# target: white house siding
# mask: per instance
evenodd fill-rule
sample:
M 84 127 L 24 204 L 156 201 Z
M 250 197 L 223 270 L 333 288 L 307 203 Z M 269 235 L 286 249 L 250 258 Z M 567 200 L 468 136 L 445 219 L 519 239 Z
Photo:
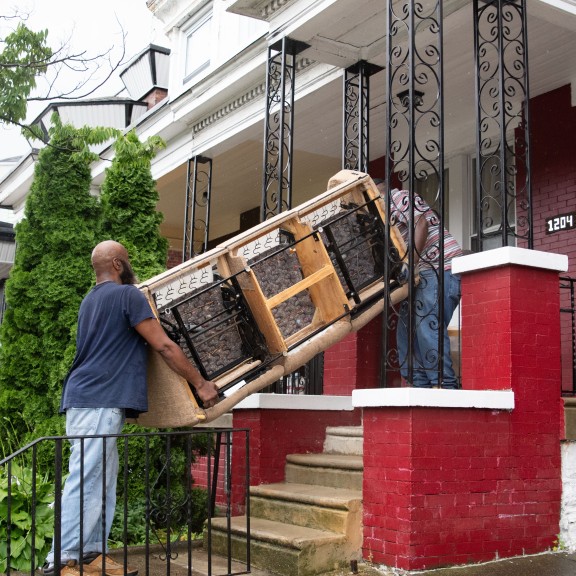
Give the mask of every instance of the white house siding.
M 564 546 L 573 551 L 576 550 L 576 441 L 564 441 L 561 446 L 562 468 L 562 494 L 559 544 Z

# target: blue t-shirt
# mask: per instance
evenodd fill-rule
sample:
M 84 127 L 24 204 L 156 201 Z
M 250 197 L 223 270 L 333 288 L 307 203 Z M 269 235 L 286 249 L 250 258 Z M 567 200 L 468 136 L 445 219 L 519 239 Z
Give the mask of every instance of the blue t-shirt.
M 128 417 L 147 410 L 147 343 L 133 327 L 146 319 L 155 317 L 144 295 L 134 285 L 123 285 L 109 281 L 97 285 L 90 291 L 81 303 L 78 320 L 76 357 L 65 380 L 60 409 L 63 413 L 69 408 L 126 408 Z

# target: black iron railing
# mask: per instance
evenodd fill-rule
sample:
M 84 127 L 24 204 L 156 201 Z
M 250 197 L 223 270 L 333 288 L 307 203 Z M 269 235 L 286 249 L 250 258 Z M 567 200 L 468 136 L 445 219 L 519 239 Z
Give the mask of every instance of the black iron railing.
M 208 561 L 208 574 L 212 574 L 212 517 L 216 515 L 228 518 L 227 574 L 232 575 L 231 516 L 249 509 L 248 429 L 194 429 L 152 433 L 135 433 L 112 436 L 80 436 L 80 454 L 84 455 L 84 444 L 93 439 L 101 440 L 103 463 L 106 459 L 107 439 L 116 438 L 120 464 L 116 494 L 116 507 L 108 544 L 108 554 L 121 565 L 138 567 L 140 576 L 148 576 L 151 572 L 170 575 L 170 563 L 175 560 L 192 575 L 195 555 L 202 547 L 202 563 Z M 68 441 L 74 437 L 48 437 L 39 439 L 0 461 L 0 574 L 34 574 L 43 564 L 52 545 L 55 558 L 61 558 L 62 493 L 68 464 Z M 240 443 L 245 442 L 244 462 L 233 469 L 240 470 L 232 477 L 232 441 Z M 81 549 L 84 541 L 83 525 L 85 482 L 81 480 L 79 493 L 80 515 L 78 521 Z M 234 574 L 250 573 L 250 525 L 246 529 L 247 563 L 245 572 L 236 570 Z M 193 472 L 195 458 L 199 454 L 206 465 L 202 474 Z M 102 486 L 102 524 L 106 524 L 106 487 Z M 222 551 L 219 547 L 218 572 L 222 573 Z M 61 571 L 57 566 L 55 576 Z
M 565 396 L 576 396 L 576 327 L 575 304 L 575 288 L 576 278 L 566 277 L 560 277 L 560 301 L 561 323 L 562 376 L 561 381 L 561 393 Z

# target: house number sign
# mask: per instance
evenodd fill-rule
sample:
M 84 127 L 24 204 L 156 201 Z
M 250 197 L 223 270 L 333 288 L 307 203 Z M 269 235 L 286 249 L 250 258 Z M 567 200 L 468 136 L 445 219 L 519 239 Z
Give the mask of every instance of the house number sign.
M 576 212 L 572 212 L 570 213 L 564 214 L 553 217 L 548 218 L 545 220 L 546 224 L 546 234 L 551 234 L 559 231 L 568 230 L 576 228 Z

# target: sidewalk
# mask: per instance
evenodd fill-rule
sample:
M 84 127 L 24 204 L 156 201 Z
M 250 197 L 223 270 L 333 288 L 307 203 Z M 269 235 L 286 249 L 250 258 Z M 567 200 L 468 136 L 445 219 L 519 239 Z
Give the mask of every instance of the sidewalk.
M 358 576 L 402 576 L 406 575 L 423 576 L 576 576 L 576 553 L 556 552 L 496 561 L 483 564 L 409 572 L 371 565 L 360 562 L 358 566 Z M 219 556 L 213 555 L 211 570 L 209 570 L 207 553 L 201 548 L 194 548 L 192 552 L 192 576 L 223 576 L 229 574 L 246 574 L 246 565 L 233 561 L 229 572 L 227 559 Z M 149 576 L 187 576 L 188 572 L 186 550 L 180 550 L 180 554 L 168 564 L 164 558 L 161 548 L 153 548 L 149 556 Z M 140 576 L 146 576 L 146 559 L 143 551 L 130 550 L 129 564 L 139 569 Z M 252 567 L 250 574 L 254 576 L 273 576 L 269 573 Z M 330 576 L 351 576 L 350 571 L 331 572 Z M 118 562 L 122 562 L 122 554 L 111 553 Z
M 557 552 L 502 560 L 476 565 L 471 565 L 460 567 L 445 568 L 407 573 L 422 576 L 576 576 L 576 554 L 571 554 L 564 552 Z M 385 574 L 390 576 L 403 573 L 392 571 Z

